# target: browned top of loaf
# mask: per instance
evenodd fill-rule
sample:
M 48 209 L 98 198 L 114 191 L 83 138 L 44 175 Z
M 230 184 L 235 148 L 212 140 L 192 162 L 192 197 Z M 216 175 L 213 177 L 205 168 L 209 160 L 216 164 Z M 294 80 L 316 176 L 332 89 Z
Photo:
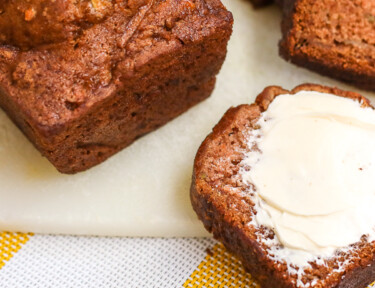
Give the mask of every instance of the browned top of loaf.
M 39 45 L 27 51 L 21 51 L 18 47 L 10 45 L 18 39 L 10 39 L 8 45 L 0 45 L 0 92 L 10 97 L 15 106 L 24 111 L 28 120 L 48 129 L 61 126 L 68 121 L 76 119 L 92 107 L 122 89 L 126 89 L 132 79 L 140 78 L 149 72 L 150 68 L 147 64 L 151 61 L 158 61 L 159 57 L 173 52 L 192 42 L 197 44 L 216 31 L 231 29 L 232 17 L 219 0 L 155 0 L 135 1 L 129 0 L 113 1 L 110 14 L 98 24 L 85 26 L 84 33 L 79 33 L 71 39 L 46 45 Z M 87 1 L 57 1 L 48 5 L 59 11 L 59 5 L 65 3 L 70 10 L 60 16 L 65 19 L 76 19 L 75 11 L 80 11 L 79 5 L 84 6 Z M 33 20 L 40 31 L 44 18 L 38 14 L 35 19 L 23 24 L 19 16 L 13 20 L 25 29 L 23 25 L 32 25 Z M 48 1 L 32 0 L 20 7 L 28 7 L 34 3 L 37 11 Z M 56 31 L 51 34 L 52 39 L 60 33 L 64 36 L 64 27 L 57 27 Z M 157 63 L 161 68 L 174 63 Z M 80 19 L 90 19 L 91 12 Z M 80 21 L 73 20 L 74 25 L 80 25 Z M 144 3 L 141 7 L 133 3 Z M 23 2 L 18 0 L 5 2 Z M 51 22 L 53 27 L 58 22 Z M 2 15 L 7 17 L 5 11 Z
M 69 39 L 73 39 L 87 28 L 101 21 L 108 15 L 113 12 L 113 4 L 111 0 L 83 0 L 79 1 L 71 0 L 57 0 L 53 1 L 37 0 L 14 0 L 10 1 L 1 1 L 0 6 L 0 44 L 10 44 L 24 49 L 37 46 L 43 44 L 60 42 Z M 134 1 L 138 3 L 143 1 Z
M 191 193 L 192 205 L 207 229 L 217 238 L 225 243 L 230 250 L 237 254 L 247 268 L 252 266 L 246 262 L 245 254 L 251 253 L 261 260 L 261 265 L 256 265 L 258 270 L 251 270 L 252 276 L 261 281 L 265 287 L 283 287 L 294 288 L 297 277 L 287 273 L 287 265 L 283 262 L 276 262 L 270 258 L 265 244 L 259 241 L 259 237 L 266 238 L 274 238 L 274 232 L 264 227 L 259 228 L 248 224 L 255 213 L 249 187 L 242 182 L 242 178 L 238 173 L 241 168 L 249 169 L 240 165 L 244 155 L 250 149 L 256 149 L 256 147 L 247 147 L 247 140 L 252 130 L 257 129 L 256 123 L 262 112 L 266 110 L 276 96 L 282 94 L 293 94 L 302 90 L 310 90 L 334 94 L 353 99 L 362 103 L 363 107 L 371 107 L 369 101 L 359 94 L 318 85 L 304 84 L 290 91 L 274 86 L 266 88 L 257 98 L 255 104 L 249 105 L 243 105 L 229 109 L 200 147 L 195 160 L 193 181 Z M 355 287 L 353 286 L 337 286 L 345 274 L 347 281 L 351 281 L 350 276 L 355 269 L 366 267 L 375 258 L 375 241 L 371 244 L 364 241 L 352 245 L 352 253 L 339 252 L 337 260 L 328 261 L 326 267 L 312 263 L 312 269 L 306 269 L 302 280 L 317 279 L 317 284 L 313 287 Z M 350 264 L 346 266 L 345 271 L 332 273 L 335 268 L 348 259 Z M 215 223 L 216 219 L 221 219 L 219 223 Z M 270 274 L 265 275 L 265 271 Z
M 303 54 L 308 55 L 313 59 L 318 59 L 323 62 L 328 67 L 334 67 L 337 69 L 344 69 L 358 75 L 371 75 L 375 78 L 375 1 L 371 0 L 324 0 L 320 1 L 310 0 L 284 0 L 285 16 L 292 18 L 284 20 L 285 27 L 283 27 L 284 34 L 287 34 L 287 42 L 281 44 L 286 45 L 291 57 L 297 54 Z

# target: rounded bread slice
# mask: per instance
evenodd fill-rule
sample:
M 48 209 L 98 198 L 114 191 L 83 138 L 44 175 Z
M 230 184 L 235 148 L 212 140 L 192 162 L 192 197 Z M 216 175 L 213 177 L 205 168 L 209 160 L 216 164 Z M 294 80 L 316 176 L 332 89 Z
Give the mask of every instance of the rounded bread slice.
M 212 233 L 214 237 L 223 243 L 227 249 L 238 257 L 242 262 L 244 266 L 260 284 L 262 288 L 289 288 L 300 287 L 297 282 L 308 283 L 313 283 L 311 287 L 341 287 L 365 287 L 375 279 L 375 242 L 370 243 L 363 239 L 351 247 L 350 253 L 341 252 L 337 260 L 328 260 L 325 264 L 311 263 L 311 268 L 305 269 L 302 278 L 298 279 L 298 275 L 289 273 L 287 263 L 275 260 L 268 252 L 268 247 L 263 241 L 259 241 L 259 236 L 272 239 L 276 236 L 272 230 L 263 226 L 259 227 L 249 224 L 257 212 L 254 208 L 254 204 L 248 193 L 244 193 L 248 187 L 242 180 L 239 174 L 241 167 L 241 162 L 250 149 L 247 144 L 248 132 L 259 128 L 257 122 L 262 113 L 279 94 L 294 94 L 300 91 L 316 91 L 353 99 L 361 103 L 362 107 L 371 107 L 369 100 L 357 93 L 340 90 L 340 89 L 311 84 L 303 84 L 289 91 L 277 86 L 267 87 L 256 99 L 255 103 L 250 105 L 242 105 L 229 109 L 200 146 L 195 159 L 192 185 L 190 194 L 193 207 L 195 211 L 207 230 Z M 337 270 L 338 265 L 347 263 L 344 270 Z

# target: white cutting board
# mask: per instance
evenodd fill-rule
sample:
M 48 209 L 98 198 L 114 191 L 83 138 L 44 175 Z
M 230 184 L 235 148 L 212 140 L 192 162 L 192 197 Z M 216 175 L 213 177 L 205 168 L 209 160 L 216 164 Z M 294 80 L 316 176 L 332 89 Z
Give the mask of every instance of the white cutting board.
M 288 89 L 305 82 L 333 85 L 353 90 L 357 89 L 333 80 L 294 66 L 279 58 L 277 44 L 280 37 L 280 10 L 275 6 L 260 10 L 254 11 L 246 0 L 224 0 L 225 5 L 233 12 L 235 20 L 234 32 L 229 45 L 228 57 L 218 78 L 216 90 L 210 98 L 160 129 L 142 138 L 104 163 L 85 172 L 73 176 L 59 174 L 49 162 L 41 156 L 4 114 L 0 110 L 0 230 L 46 233 L 121 236 L 157 236 L 161 237 L 182 236 L 206 236 L 207 234 L 191 208 L 189 197 L 189 190 L 194 156 L 201 142 L 229 107 L 244 103 L 251 103 L 255 97 L 266 85 L 280 85 Z M 366 96 L 374 96 L 374 93 L 362 92 Z

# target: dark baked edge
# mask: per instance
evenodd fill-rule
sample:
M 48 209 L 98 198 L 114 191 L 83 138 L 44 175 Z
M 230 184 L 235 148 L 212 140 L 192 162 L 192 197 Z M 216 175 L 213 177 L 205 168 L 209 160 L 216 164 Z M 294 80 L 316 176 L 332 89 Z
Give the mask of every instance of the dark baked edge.
M 250 120 L 256 120 L 262 111 L 266 110 L 274 98 L 284 93 L 293 94 L 303 90 L 325 92 L 359 101 L 363 107 L 371 107 L 369 100 L 357 93 L 342 90 L 335 88 L 312 84 L 303 84 L 289 91 L 277 86 L 267 87 L 256 99 L 255 104 L 249 105 L 242 105 L 229 109 L 200 146 L 195 159 L 192 183 L 190 193 L 191 202 L 195 211 L 207 230 L 213 234 L 214 238 L 222 242 L 226 248 L 241 260 L 246 270 L 260 283 L 262 288 L 296 288 L 290 276 L 277 269 L 275 263 L 266 258 L 266 252 L 252 235 L 247 226 L 231 207 L 231 195 L 227 195 L 218 187 L 213 187 L 200 178 L 212 141 L 221 137 L 225 137 L 233 132 L 231 125 L 245 115 L 253 114 Z M 372 283 L 375 278 L 375 256 L 371 259 L 365 259 L 358 265 L 348 267 L 342 276 L 331 281 L 321 288 L 363 288 Z
M 260 8 L 271 4 L 275 1 L 271 0 L 250 0 L 250 1 L 254 8 Z
M 375 77 L 367 74 L 355 69 L 341 68 L 323 59 L 316 59 L 304 53 L 299 53 L 291 47 L 292 38 L 294 37 L 293 32 L 294 18 L 293 16 L 296 11 L 295 8 L 299 0 L 282 0 L 283 14 L 281 28 L 282 34 L 282 38 L 279 42 L 279 55 L 286 60 L 298 66 L 304 67 L 311 70 L 328 77 L 335 78 L 346 83 L 353 84 L 360 88 L 368 90 L 375 90 Z
M 275 3 L 280 6 L 282 6 L 284 0 L 250 0 L 250 1 L 254 8 L 261 8 L 269 5 Z

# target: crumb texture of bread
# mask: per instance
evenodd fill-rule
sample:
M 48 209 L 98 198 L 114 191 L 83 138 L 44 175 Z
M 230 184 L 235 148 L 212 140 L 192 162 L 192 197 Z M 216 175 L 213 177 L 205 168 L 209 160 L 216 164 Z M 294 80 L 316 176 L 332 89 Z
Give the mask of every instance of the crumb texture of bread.
M 36 0 L 26 1 L 13 0 L 0 4 L 0 58 L 0 105 L 42 153 L 62 173 L 74 173 L 85 170 L 103 161 L 141 136 L 161 126 L 209 96 L 214 88 L 216 76 L 226 56 L 227 44 L 232 31 L 233 17 L 219 0 L 177 0 L 113 1 L 107 0 L 75 1 L 67 0 L 45 1 Z M 25 20 L 24 15 L 31 9 L 35 10 L 35 15 Z
M 242 167 L 245 154 L 256 147 L 248 147 L 247 140 L 254 130 L 259 129 L 257 122 L 262 112 L 266 110 L 275 97 L 282 94 L 294 94 L 300 91 L 314 91 L 333 94 L 344 97 L 350 98 L 361 103 L 362 107 L 371 107 L 370 102 L 360 94 L 323 86 L 311 84 L 304 84 L 290 91 L 276 86 L 267 87 L 257 98 L 255 103 L 251 105 L 242 105 L 228 110 L 221 120 L 203 142 L 198 151 L 195 159 L 193 177 L 190 194 L 192 206 L 207 230 L 212 233 L 214 237 L 223 243 L 228 250 L 239 257 L 247 271 L 258 281 L 262 288 L 293 288 L 302 287 L 325 288 L 364 288 L 375 280 L 375 243 L 362 239 L 347 250 L 340 250 L 335 258 L 325 260 L 325 264 L 313 262 L 310 267 L 298 272 L 290 267 L 283 261 L 273 257 L 267 239 L 274 239 L 275 235 L 271 229 L 261 226 L 255 226 L 251 224 L 252 218 L 257 212 L 249 190 L 249 185 L 244 183 L 239 172 L 247 167 Z
M 283 37 L 280 43 L 280 53 L 282 57 L 296 64 L 316 71 L 322 74 L 356 85 L 361 88 L 375 90 L 375 2 L 371 0 L 344 0 L 340 1 L 330 0 L 315 1 L 311 0 L 284 0 L 283 5 L 283 16 L 282 29 Z

